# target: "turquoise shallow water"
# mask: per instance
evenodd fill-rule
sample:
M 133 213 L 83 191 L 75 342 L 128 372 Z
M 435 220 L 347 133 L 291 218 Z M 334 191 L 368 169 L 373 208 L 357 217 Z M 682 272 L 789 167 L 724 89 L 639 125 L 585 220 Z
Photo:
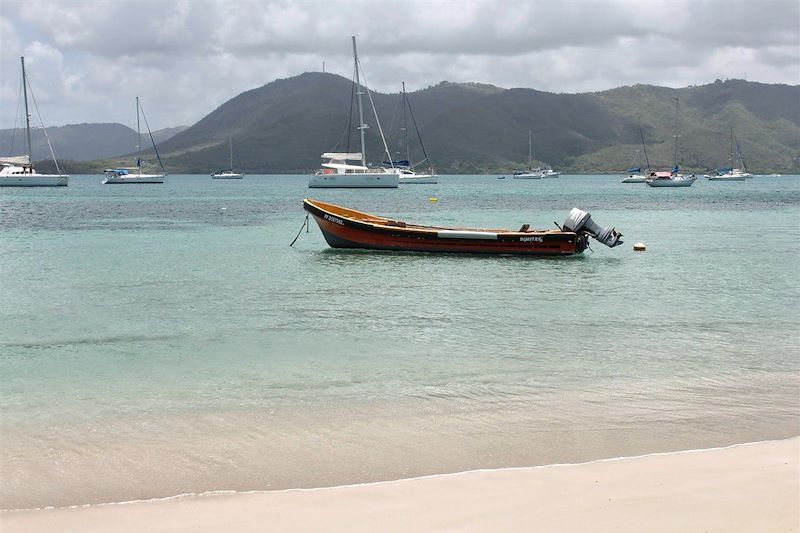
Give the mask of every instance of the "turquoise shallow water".
M 689 189 L 653 189 L 640 184 L 618 184 L 616 176 L 565 176 L 556 180 L 499 180 L 494 176 L 442 176 L 439 185 L 404 186 L 397 190 L 309 190 L 302 176 L 247 176 L 242 182 L 217 182 L 203 176 L 170 176 L 165 186 L 101 186 L 98 176 L 74 176 L 67 189 L 0 189 L 0 356 L 2 436 L 0 495 L 3 508 L 113 501 L 214 489 L 258 489 L 335 484 L 475 468 L 547 463 L 727 444 L 798 435 L 800 357 L 800 279 L 797 235 L 800 228 L 800 177 L 767 177 L 732 183 L 698 182 Z M 491 227 L 553 227 L 574 207 L 586 208 L 599 224 L 618 227 L 627 244 L 611 250 L 597 243 L 581 257 L 553 259 L 384 253 L 328 249 L 315 225 L 289 248 L 304 218 L 300 200 L 307 196 L 413 222 Z M 646 242 L 648 252 L 633 253 L 632 243 Z

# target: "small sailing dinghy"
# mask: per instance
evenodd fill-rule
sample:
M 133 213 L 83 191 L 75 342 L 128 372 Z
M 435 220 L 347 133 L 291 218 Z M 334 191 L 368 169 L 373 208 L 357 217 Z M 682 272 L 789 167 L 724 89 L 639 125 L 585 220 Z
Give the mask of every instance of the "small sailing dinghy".
M 449 228 L 419 225 L 390 219 L 311 199 L 305 199 L 302 206 L 316 221 L 329 245 L 334 248 L 354 248 L 380 250 L 451 253 L 498 254 L 513 254 L 543 256 L 565 256 L 582 253 L 587 247 L 589 235 L 610 248 L 622 244 L 622 235 L 613 228 L 605 228 L 598 226 L 587 212 L 574 208 L 561 228 L 544 230 L 531 229 L 527 223 L 518 230 L 491 229 Z

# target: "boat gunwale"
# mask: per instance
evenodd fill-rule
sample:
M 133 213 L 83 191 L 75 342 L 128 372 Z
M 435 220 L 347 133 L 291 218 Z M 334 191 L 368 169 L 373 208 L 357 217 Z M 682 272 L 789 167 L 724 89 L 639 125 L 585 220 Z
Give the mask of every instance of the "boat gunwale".
M 429 226 L 404 222 L 362 212 L 328 203 L 306 198 L 303 202 L 304 208 L 315 216 L 327 214 L 345 220 L 357 226 L 366 226 L 365 230 L 388 232 L 402 234 L 424 233 L 426 236 L 437 237 L 440 231 L 484 232 L 497 234 L 497 236 L 512 237 L 540 236 L 563 237 L 578 237 L 577 233 L 556 229 L 518 231 L 506 229 L 491 229 L 460 227 L 449 227 Z M 318 210 L 319 214 L 312 210 Z

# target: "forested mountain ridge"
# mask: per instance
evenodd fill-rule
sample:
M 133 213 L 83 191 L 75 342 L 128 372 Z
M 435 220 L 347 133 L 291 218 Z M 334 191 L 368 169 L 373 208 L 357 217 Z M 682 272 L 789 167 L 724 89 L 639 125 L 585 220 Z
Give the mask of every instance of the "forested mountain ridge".
M 440 173 L 504 173 L 527 164 L 529 129 L 533 132 L 534 158 L 566 172 L 619 172 L 633 165 L 645 165 L 638 127 L 642 127 L 652 167 L 669 168 L 674 162 L 676 98 L 679 104 L 679 156 L 681 168 L 699 170 L 721 167 L 728 163 L 730 130 L 734 129 L 749 168 L 757 172 L 797 172 L 800 168 L 800 86 L 719 80 L 710 84 L 676 89 L 647 85 L 628 86 L 593 93 L 557 94 L 522 88 L 505 89 L 484 84 L 443 82 L 408 94 L 421 135 L 435 167 Z M 233 97 L 192 126 L 159 144 L 159 150 L 169 173 L 205 173 L 228 165 L 228 137 L 233 137 L 234 165 L 250 173 L 308 173 L 319 167 L 321 152 L 348 149 L 348 126 L 350 151 L 359 151 L 351 81 L 335 74 L 305 73 L 295 77 L 277 80 Z M 401 94 L 371 93 L 393 156 L 401 155 Z M 364 97 L 368 160 L 377 165 L 386 158 L 368 100 Z M 414 161 L 423 158 L 415 140 L 410 147 Z M 417 137 L 409 125 L 410 139 Z M 98 167 L 115 161 L 96 162 Z

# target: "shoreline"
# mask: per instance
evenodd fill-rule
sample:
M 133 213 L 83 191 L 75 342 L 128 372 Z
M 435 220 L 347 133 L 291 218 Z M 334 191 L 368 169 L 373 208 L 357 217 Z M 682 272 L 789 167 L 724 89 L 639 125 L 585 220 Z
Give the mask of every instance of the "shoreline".
M 538 465 L 472 469 L 454 472 L 438 473 L 393 479 L 314 487 L 301 487 L 270 490 L 261 489 L 247 490 L 223 489 L 184 493 L 160 497 L 119 501 L 77 504 L 62 506 L 51 506 L 27 508 L 0 509 L 0 516 L 8 513 L 65 510 L 164 502 L 188 498 L 200 498 L 220 496 L 264 494 L 323 491 L 348 488 L 367 487 L 446 477 L 453 477 L 479 473 L 525 471 L 555 468 L 577 467 L 599 463 L 631 460 L 647 458 L 727 450 L 742 447 L 796 440 L 798 440 L 798 451 L 800 451 L 800 435 L 781 439 L 761 440 L 714 447 L 648 453 L 636 455 L 604 458 L 572 463 L 557 463 Z
M 4 532 L 49 530 L 56 525 L 79 531 L 140 530 L 143 523 L 156 530 L 178 527 L 212 531 L 224 526 L 236 530 L 255 531 L 269 519 L 281 529 L 333 528 L 369 530 L 388 523 L 390 528 L 437 529 L 444 526 L 482 530 L 496 526 L 506 530 L 525 529 L 542 513 L 557 521 L 551 523 L 551 528 L 598 526 L 614 528 L 620 518 L 639 516 L 648 529 L 669 531 L 704 524 L 712 530 L 747 530 L 754 526 L 764 526 L 768 515 L 771 524 L 794 530 L 800 529 L 800 510 L 796 504 L 800 495 L 799 469 L 800 436 L 785 439 L 743 443 L 722 447 L 651 453 L 637 456 L 605 458 L 587 462 L 472 470 L 384 481 L 314 488 L 294 488 L 272 491 L 211 491 L 144 500 L 0 511 L 0 522 Z M 575 482 L 590 478 L 603 491 L 576 494 Z M 463 500 L 457 511 L 435 505 L 439 501 Z M 696 498 L 707 499 L 718 512 L 704 513 Z M 650 522 L 662 513 L 684 524 Z M 748 510 L 761 506 L 772 510 L 754 517 Z M 625 506 L 601 505 L 601 501 L 626 501 Z M 545 489 L 540 495 L 527 492 L 530 487 Z M 482 494 L 489 485 L 494 487 L 488 498 Z M 317 513 L 302 513 L 312 505 Z M 565 514 L 554 513 L 553 509 L 562 509 Z

